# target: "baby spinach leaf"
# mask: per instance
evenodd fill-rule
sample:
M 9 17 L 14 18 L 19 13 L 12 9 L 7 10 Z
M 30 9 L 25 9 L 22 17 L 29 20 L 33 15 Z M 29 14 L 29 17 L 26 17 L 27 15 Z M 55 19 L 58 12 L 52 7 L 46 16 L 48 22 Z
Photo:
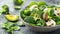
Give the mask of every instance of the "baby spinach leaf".
M 33 17 L 31 16 L 27 16 L 24 20 L 26 21 L 24 22 L 31 23 L 35 23 L 35 21 Z

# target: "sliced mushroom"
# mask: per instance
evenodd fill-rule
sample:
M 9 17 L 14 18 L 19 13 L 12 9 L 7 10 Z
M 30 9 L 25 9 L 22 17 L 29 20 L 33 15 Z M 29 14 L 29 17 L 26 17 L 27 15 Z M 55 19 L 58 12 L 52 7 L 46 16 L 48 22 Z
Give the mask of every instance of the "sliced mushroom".
M 30 7 L 30 9 L 31 11 L 36 8 L 37 10 L 38 6 L 36 5 L 34 5 Z
M 50 19 L 47 23 L 46 21 L 46 25 L 52 27 L 56 25 L 56 22 L 55 21 L 51 19 L 51 21 Z
M 46 22 L 48 19 L 48 13 L 44 13 L 43 16 L 43 18 Z
M 38 14 L 34 14 L 34 18 L 35 20 L 39 19 L 39 15 Z
M 48 8 L 46 8 L 45 7 L 44 12 L 48 12 Z
M 60 8 L 55 8 L 54 12 L 56 16 L 60 16 Z

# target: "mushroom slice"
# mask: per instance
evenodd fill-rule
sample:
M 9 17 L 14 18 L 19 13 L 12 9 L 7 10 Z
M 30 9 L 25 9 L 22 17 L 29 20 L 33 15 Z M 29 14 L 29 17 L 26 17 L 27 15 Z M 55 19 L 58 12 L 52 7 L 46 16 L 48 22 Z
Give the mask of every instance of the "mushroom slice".
M 39 15 L 35 13 L 34 16 L 35 21 L 36 20 L 39 19 Z
M 48 13 L 44 13 L 43 15 L 43 19 L 47 21 L 48 19 Z
M 55 8 L 54 13 L 56 16 L 60 16 L 60 8 Z
M 37 9 L 39 7 L 36 5 L 34 5 L 30 7 L 31 12 L 33 9 Z
M 56 25 L 56 22 L 54 20 L 50 19 L 47 23 L 46 21 L 46 25 L 52 27 Z

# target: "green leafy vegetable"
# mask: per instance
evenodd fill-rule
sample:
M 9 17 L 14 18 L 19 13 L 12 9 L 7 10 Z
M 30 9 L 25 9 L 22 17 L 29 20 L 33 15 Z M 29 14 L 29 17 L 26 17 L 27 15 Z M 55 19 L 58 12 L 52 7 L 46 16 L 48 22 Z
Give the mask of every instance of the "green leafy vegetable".
M 24 12 L 25 15 L 29 16 L 31 13 L 32 12 L 28 9 L 27 8 Z
M 31 16 L 27 16 L 24 20 L 26 21 L 24 22 L 31 23 L 35 23 L 35 21 L 33 17 Z
M 46 5 L 43 5 L 38 8 L 42 11 L 46 8 Z
M 37 22 L 37 26 L 44 26 L 45 25 L 45 21 L 42 19 L 38 19 Z
M 56 21 L 56 22 L 60 21 L 60 17 L 55 16 L 54 15 L 52 19 Z
M 59 21 L 55 23 L 58 25 L 60 25 L 60 21 Z
M 46 5 L 46 6 L 48 5 L 44 2 L 42 1 L 38 3 L 38 6 Z
M 14 34 L 15 29 L 16 30 L 19 30 L 20 28 L 20 27 L 15 25 L 16 23 L 11 22 L 7 22 L 3 24 L 2 27 L 3 28 L 7 31 L 6 32 L 10 33 L 9 32 L 12 34 Z
M 39 9 L 43 11 L 48 5 L 44 2 L 42 1 L 38 3 Z
M 2 10 L 2 14 L 9 14 L 9 7 L 7 5 L 3 5 L 2 8 L 3 12 Z
M 54 9 L 53 8 L 49 8 L 48 11 L 49 16 L 53 17 L 54 15 Z
M 25 19 L 24 18 L 27 16 L 24 14 L 24 10 L 23 9 L 20 13 L 21 18 Z
M 36 2 L 31 2 L 28 6 L 30 7 L 34 5 L 38 5 L 37 4 Z
M 23 3 L 23 0 L 14 0 L 14 4 L 19 6 L 20 5 Z

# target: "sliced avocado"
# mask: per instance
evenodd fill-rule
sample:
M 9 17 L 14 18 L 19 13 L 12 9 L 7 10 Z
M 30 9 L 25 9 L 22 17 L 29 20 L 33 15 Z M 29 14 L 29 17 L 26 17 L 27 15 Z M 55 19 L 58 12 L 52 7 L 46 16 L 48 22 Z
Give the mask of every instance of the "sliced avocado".
M 10 21 L 17 21 L 19 18 L 19 16 L 17 15 L 5 15 L 6 19 Z

